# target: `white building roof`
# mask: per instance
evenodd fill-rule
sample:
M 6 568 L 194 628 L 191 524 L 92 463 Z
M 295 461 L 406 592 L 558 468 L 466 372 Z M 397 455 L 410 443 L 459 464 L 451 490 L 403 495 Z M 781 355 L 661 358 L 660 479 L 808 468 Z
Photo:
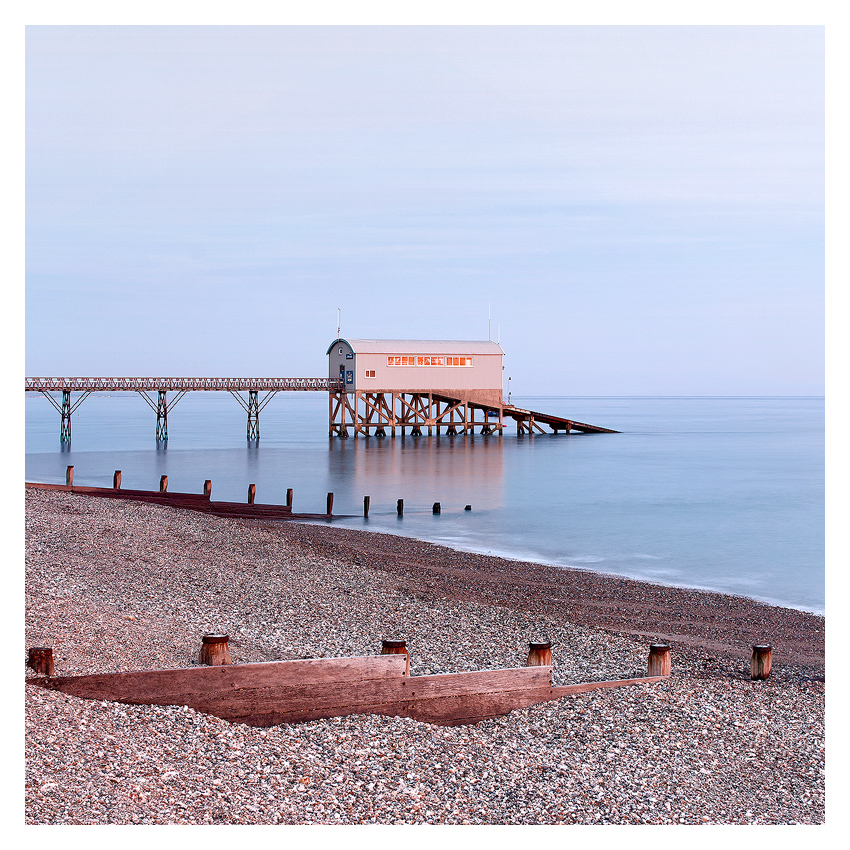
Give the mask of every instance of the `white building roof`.
M 386 354 L 414 354 L 505 355 L 498 343 L 490 341 L 448 340 L 414 340 L 392 339 L 387 340 L 371 339 L 339 339 L 329 345 L 328 354 L 338 342 L 347 342 L 355 353 Z

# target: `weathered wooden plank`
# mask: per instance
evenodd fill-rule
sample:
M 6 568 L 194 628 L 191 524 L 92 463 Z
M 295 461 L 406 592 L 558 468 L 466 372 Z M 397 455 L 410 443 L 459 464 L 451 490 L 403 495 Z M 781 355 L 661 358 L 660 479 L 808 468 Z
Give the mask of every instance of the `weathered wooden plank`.
M 662 681 L 671 677 L 667 676 L 654 676 L 650 677 L 643 677 L 631 679 L 605 681 L 562 686 L 557 686 L 553 688 L 553 698 L 582 693 L 594 690 L 610 688 L 629 685 L 646 684 Z
M 538 667 L 425 676 L 365 680 L 331 681 L 320 683 L 275 685 L 263 688 L 226 689 L 201 695 L 192 700 L 191 708 L 228 719 L 269 714 L 282 711 L 299 715 L 312 710 L 324 712 L 323 716 L 337 716 L 339 710 L 385 703 L 438 700 L 458 696 L 497 694 L 527 690 L 551 690 L 551 668 Z
M 347 716 L 355 714 L 371 714 L 406 717 L 440 725 L 461 725 L 505 715 L 511 711 L 549 700 L 551 688 L 539 688 L 479 694 L 475 693 L 436 697 L 429 699 L 415 699 L 337 707 L 332 714 L 328 714 L 326 709 L 305 707 L 296 710 L 288 707 L 269 712 L 225 718 L 233 722 L 262 727 L 285 723 L 304 722 L 334 716 Z
M 32 684 L 84 698 L 140 704 L 190 704 L 203 695 L 228 693 L 243 689 L 258 689 L 278 686 L 333 682 L 338 684 L 352 681 L 404 676 L 405 656 L 367 656 L 360 657 L 330 658 L 186 668 L 83 675 L 79 676 L 34 678 L 27 680 Z

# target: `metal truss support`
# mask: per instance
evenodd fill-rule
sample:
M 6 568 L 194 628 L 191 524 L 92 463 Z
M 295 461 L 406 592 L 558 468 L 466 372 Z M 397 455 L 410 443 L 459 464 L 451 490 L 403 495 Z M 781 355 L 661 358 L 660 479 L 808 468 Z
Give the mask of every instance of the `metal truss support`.
M 60 424 L 60 443 L 65 444 L 70 444 L 71 440 L 71 416 L 91 393 L 91 391 L 85 391 L 72 405 L 71 400 L 71 391 L 67 389 L 62 389 L 62 401 L 61 406 L 46 390 L 40 390 L 41 394 L 45 396 L 52 405 L 60 414 L 61 419 Z
M 145 391 L 139 390 L 139 394 L 146 400 L 151 409 L 155 411 L 157 416 L 156 427 L 156 443 L 167 443 L 168 439 L 168 425 L 167 418 L 168 414 L 185 395 L 187 391 L 179 391 L 170 403 L 167 400 L 167 390 L 157 390 L 158 396 L 156 404 Z
M 247 431 L 246 433 L 248 441 L 258 441 L 260 436 L 259 427 L 259 417 L 258 394 L 256 390 L 250 390 L 248 394 L 249 396 L 247 414 Z
M 257 390 L 249 390 L 247 402 L 242 396 L 240 392 L 231 389 L 230 392 L 247 413 L 247 422 L 246 435 L 249 442 L 255 442 L 260 440 L 259 414 L 271 399 L 277 394 L 278 390 L 272 390 L 265 395 L 262 400 L 259 400 Z

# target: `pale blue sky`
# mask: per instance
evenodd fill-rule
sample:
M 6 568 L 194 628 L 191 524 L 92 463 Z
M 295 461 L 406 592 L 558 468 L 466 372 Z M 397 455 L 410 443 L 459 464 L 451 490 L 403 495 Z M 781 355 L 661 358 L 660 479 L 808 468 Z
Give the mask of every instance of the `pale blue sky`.
M 344 337 L 486 338 L 489 303 L 494 339 L 499 332 L 514 394 L 822 394 L 824 347 L 824 41 L 819 27 L 29 27 L 26 42 L 27 215 L 26 374 L 308 376 L 323 374 L 340 306 Z

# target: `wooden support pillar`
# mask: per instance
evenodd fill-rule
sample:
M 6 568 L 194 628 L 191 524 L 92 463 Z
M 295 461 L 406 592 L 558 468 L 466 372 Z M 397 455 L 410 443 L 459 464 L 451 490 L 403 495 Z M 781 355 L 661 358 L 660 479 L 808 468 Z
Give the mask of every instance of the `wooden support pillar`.
M 202 636 L 202 644 L 199 656 L 199 663 L 210 666 L 218 666 L 231 664 L 232 662 L 228 646 L 229 636 L 220 634 L 208 634 Z
M 410 666 L 410 656 L 406 646 L 406 641 L 398 639 L 383 639 L 382 644 L 381 655 L 401 654 L 406 656 L 406 663 L 404 675 L 408 677 Z
M 551 641 L 545 641 L 541 642 L 529 642 L 529 651 L 526 666 L 551 666 L 553 662 L 552 660 L 551 645 Z
M 468 504 L 467 504 L 464 509 L 466 511 L 470 511 L 472 510 L 472 506 Z
M 327 510 L 326 512 L 328 516 L 332 515 L 333 506 L 334 498 L 334 493 L 327 493 Z
M 403 516 L 404 504 L 403 499 L 398 499 L 397 502 L 397 513 L 399 517 Z
M 647 675 L 651 677 L 660 676 L 669 676 L 671 673 L 671 653 L 669 645 L 659 644 L 652 644 L 649 649 L 648 668 Z
M 293 499 L 293 489 L 291 488 L 286 490 L 286 507 L 292 509 Z
M 121 470 L 115 470 L 113 477 L 113 489 L 118 490 L 122 489 L 121 488 L 122 474 Z
M 66 467 L 66 486 L 71 487 L 73 486 L 74 472 L 74 467 L 75 466 L 71 465 Z
M 770 673 L 772 665 L 772 647 L 769 645 L 754 645 L 752 648 L 751 673 L 752 680 L 763 680 L 767 679 Z
M 253 505 L 255 501 L 255 492 L 256 488 L 254 483 L 250 483 L 248 489 L 248 504 Z
M 211 492 L 212 484 L 211 480 L 208 479 L 204 481 L 203 494 L 206 498 L 211 498 Z
M 52 648 L 46 647 L 34 647 L 29 649 L 28 654 L 27 666 L 42 675 L 50 676 L 54 676 L 54 665 Z
M 168 480 L 167 475 L 162 475 L 160 481 L 160 487 L 159 489 L 161 493 L 167 492 Z
M 436 515 L 441 513 L 441 507 L 440 502 L 435 502 L 433 505 L 432 509 L 432 513 Z
M 370 502 L 370 496 L 366 495 L 363 502 L 364 514 L 364 518 L 368 518 L 369 514 Z

